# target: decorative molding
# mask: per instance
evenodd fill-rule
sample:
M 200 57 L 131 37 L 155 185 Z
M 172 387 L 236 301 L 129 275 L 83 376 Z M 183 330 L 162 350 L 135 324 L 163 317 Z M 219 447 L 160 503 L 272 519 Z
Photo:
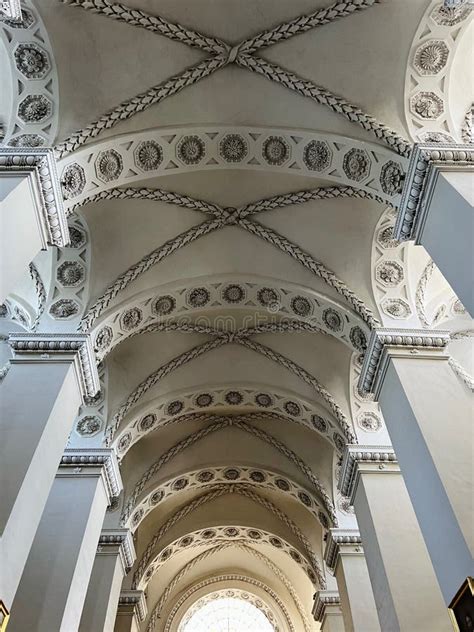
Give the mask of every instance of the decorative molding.
M 358 385 L 361 393 L 373 393 L 376 399 L 378 398 L 389 363 L 390 355 L 397 354 L 407 354 L 416 358 L 423 357 L 421 354 L 448 359 L 445 351 L 450 339 L 449 331 L 439 330 L 411 329 L 392 329 L 378 328 L 373 330 L 364 359 Z
M 363 555 L 362 543 L 360 533 L 357 529 L 347 529 L 331 528 L 328 533 L 324 555 L 324 560 L 329 568 L 334 571 L 336 567 L 338 558 L 342 551 L 341 550 L 347 549 L 353 554 Z
M 246 603 L 251 604 L 263 614 L 271 625 L 274 632 L 283 632 L 280 627 L 276 624 L 276 618 L 271 609 L 262 599 L 243 590 L 235 588 L 228 588 L 212 592 L 200 598 L 187 609 L 179 624 L 178 632 L 185 632 L 187 624 L 193 616 L 204 606 L 209 603 L 222 599 L 239 599 Z
M 94 397 L 99 390 L 100 386 L 96 362 L 90 338 L 87 334 L 74 333 L 50 334 L 20 332 L 11 334 L 9 338 L 9 343 L 14 353 L 14 358 L 11 362 L 45 362 L 62 356 L 66 358 L 72 356 L 77 372 L 79 384 L 83 398 Z
M 195 593 L 213 585 L 221 583 L 244 583 L 264 591 L 277 606 L 287 624 L 289 632 L 296 632 L 291 620 L 288 611 L 283 603 L 276 593 L 266 584 L 258 580 L 243 575 L 233 574 L 227 574 L 208 578 L 190 587 L 185 593 L 181 595 L 168 616 L 166 622 L 163 632 L 170 632 L 171 627 L 176 616 L 179 610 Z M 186 616 L 189 610 L 194 610 L 197 605 L 214 598 L 218 591 L 227 597 L 236 596 L 247 601 L 248 600 L 261 610 L 264 605 L 264 612 L 274 626 L 276 625 L 274 617 L 270 607 L 266 604 L 256 595 L 252 595 L 249 590 L 244 591 L 239 588 L 234 587 L 230 588 L 225 588 L 208 593 L 194 602 L 186 612 Z M 275 626 L 275 632 L 279 631 L 284 632 L 279 628 Z M 235 595 L 229 595 L 231 591 Z M 260 602 L 258 605 L 256 601 Z
M 138 621 L 141 623 L 145 620 L 148 612 L 145 594 L 143 590 L 122 590 L 119 597 L 118 607 L 119 609 L 118 613 L 120 616 L 120 610 L 126 607 L 132 606 L 134 612 L 137 616 Z
M 280 536 L 276 536 L 266 530 L 238 525 L 218 525 L 189 532 L 158 550 L 156 555 L 150 557 L 149 563 L 144 564 L 146 558 L 141 559 L 137 570 L 134 576 L 134 586 L 145 590 L 151 578 L 164 563 L 172 558 L 175 559 L 180 552 L 206 545 L 211 546 L 221 542 L 253 543 L 270 547 L 286 554 L 300 567 L 314 586 L 319 586 L 321 582 L 317 579 L 315 565 L 286 540 Z M 321 578 L 321 572 L 318 568 L 318 574 Z
M 32 261 L 29 265 L 29 270 L 30 276 L 34 284 L 36 296 L 38 301 L 36 314 L 34 322 L 31 325 L 31 331 L 36 332 L 38 328 L 40 320 L 44 312 L 46 305 L 46 290 L 43 281 L 39 272 L 35 264 Z
M 329 607 L 335 607 L 340 608 L 340 602 L 339 591 L 321 590 L 314 594 L 314 603 L 312 611 L 314 619 L 318 622 L 322 622 Z
M 411 144 L 397 133 L 367 114 L 359 107 L 315 84 L 254 54 L 261 49 L 351 14 L 375 5 L 377 0 L 346 0 L 297 18 L 260 33 L 237 44 L 230 44 L 218 39 L 209 37 L 178 24 L 174 24 L 160 17 L 119 4 L 103 5 L 100 0 L 62 0 L 68 4 L 80 7 L 154 32 L 212 55 L 181 73 L 120 104 L 85 128 L 73 134 L 56 148 L 59 157 L 65 156 L 108 129 L 189 86 L 234 63 L 240 67 L 256 73 L 324 106 L 361 127 L 403 156 L 408 156 Z M 203 145 L 193 137 L 187 137 L 178 148 L 178 157 L 184 162 L 192 163 L 200 160 L 203 153 Z M 264 153 L 270 161 L 277 165 L 285 161 L 289 153 L 286 145 L 271 138 L 264 147 Z M 233 138 L 223 153 L 233 160 L 243 146 Z M 159 158 L 159 152 L 148 149 L 144 153 L 146 159 L 141 159 L 142 170 L 146 169 L 151 157 L 156 162 Z
M 103 529 L 99 538 L 98 553 L 104 552 L 103 549 L 107 550 L 108 547 L 119 547 L 119 553 L 125 575 L 129 572 L 133 565 L 136 558 L 136 553 L 132 535 L 129 529 L 122 528 L 124 529 Z
M 6 58 L 9 62 L 11 79 L 11 95 L 4 132 L 4 139 L 0 138 L 1 143 L 13 147 L 34 147 L 49 146 L 54 143 L 58 126 L 59 108 L 59 95 L 58 76 L 51 43 L 40 13 L 32 0 L 0 0 L 0 38 L 6 50 Z M 15 17 L 9 18 L 2 15 L 2 8 L 9 5 L 15 8 Z
M 387 469 L 388 472 L 399 472 L 398 463 L 394 450 L 391 446 L 371 446 L 347 445 L 345 451 L 341 467 L 341 473 L 339 483 L 339 488 L 344 496 L 348 496 L 352 505 L 361 472 L 362 471 L 381 471 Z
M 209 326 L 213 327 L 212 314 L 216 312 L 215 330 L 222 321 L 222 310 L 230 313 L 235 310 L 247 309 L 251 313 L 244 318 L 244 326 L 250 327 L 263 321 L 263 315 L 276 325 L 281 319 L 306 322 L 341 341 L 352 350 L 362 351 L 354 332 L 361 330 L 367 340 L 371 330 L 362 319 L 343 304 L 303 286 L 274 279 L 249 276 L 245 278 L 230 274 L 223 275 L 199 277 L 185 283 L 170 283 L 143 292 L 113 309 L 90 331 L 94 341 L 100 336 L 100 343 L 96 342 L 97 359 L 101 361 L 118 345 L 130 337 L 150 329 L 153 325 L 173 320 L 197 317 L 205 309 Z M 110 334 L 104 337 L 105 327 Z
M 256 382 L 249 383 L 209 384 L 198 388 L 175 391 L 161 394 L 156 398 L 148 401 L 134 411 L 121 427 L 119 432 L 109 444 L 115 448 L 121 460 L 127 452 L 135 443 L 148 434 L 177 421 L 175 420 L 184 416 L 200 412 L 211 414 L 220 414 L 232 406 L 232 410 L 239 414 L 260 412 L 272 418 L 284 420 L 290 420 L 306 427 L 317 433 L 328 441 L 338 450 L 342 449 L 340 440 L 337 435 L 338 425 L 325 408 L 318 402 L 307 399 L 291 391 Z M 124 439 L 121 443 L 122 449 L 118 449 L 122 436 L 130 434 L 132 439 Z
M 21 148 L 0 147 L 0 177 L 4 174 L 8 176 L 28 176 L 31 185 L 31 189 L 35 199 L 35 207 L 44 247 L 48 245 L 62 247 L 68 245 L 70 240 L 69 233 L 58 176 L 56 170 L 56 163 L 51 148 Z
M 70 475 L 76 476 L 80 476 L 84 468 L 87 475 L 87 468 L 100 468 L 104 483 L 106 489 L 109 497 L 109 502 L 113 499 L 118 497 L 123 488 L 122 481 L 118 464 L 115 454 L 113 450 L 96 448 L 83 449 L 71 448 L 67 448 L 62 456 L 60 465 L 62 469 Z
M 120 521 L 121 525 L 136 530 L 147 515 L 151 513 L 158 505 L 162 506 L 169 498 L 176 498 L 179 493 L 183 491 L 201 492 L 209 490 L 210 486 L 220 485 L 223 490 L 227 487 L 231 490 L 247 487 L 283 494 L 287 499 L 292 499 L 307 510 L 321 525 L 324 529 L 328 529 L 330 523 L 325 513 L 321 511 L 321 502 L 311 491 L 296 483 L 292 478 L 266 468 L 230 464 L 225 466 L 203 468 L 196 470 L 181 473 L 166 480 L 147 488 L 145 494 L 136 499 L 134 504 L 129 502 L 133 496 L 126 499 Z
M 341 408 L 330 392 L 312 375 L 301 366 L 269 347 L 249 338 L 259 333 L 265 333 L 314 331 L 312 327 L 303 323 L 283 322 L 279 323 L 259 326 L 252 329 L 246 329 L 228 333 L 210 328 L 189 323 L 163 323 L 153 327 L 152 331 L 179 331 L 212 335 L 213 339 L 207 342 L 200 344 L 168 361 L 142 381 L 128 396 L 123 402 L 113 417 L 107 432 L 107 442 L 110 443 L 126 414 L 143 396 L 146 392 L 174 370 L 212 350 L 228 344 L 236 344 L 241 345 L 271 360 L 288 370 L 314 389 L 327 405 L 337 421 L 345 438 L 350 442 L 357 442 L 351 426 Z M 364 341 L 365 349 L 365 335 L 360 328 L 353 328 L 353 333 L 357 332 L 357 338 Z M 109 332 L 104 328 L 103 333 L 109 337 Z M 131 442 L 127 440 L 126 447 Z
M 298 129 L 233 126 L 202 126 L 198 127 L 163 128 L 125 134 L 91 145 L 58 162 L 66 211 L 68 215 L 89 202 L 105 199 L 125 199 L 132 196 L 155 200 L 160 193 L 150 189 L 131 189 L 134 183 L 193 171 L 240 170 L 273 171 L 326 180 L 339 186 L 327 187 L 326 198 L 346 196 L 373 199 L 383 204 L 398 206 L 408 160 L 379 145 L 338 135 Z M 288 148 L 286 159 L 277 163 L 267 156 L 265 147 L 272 138 Z M 200 158 L 191 162 L 180 157 L 180 147 L 191 139 L 200 143 L 201 151 Z M 107 179 L 101 178 L 97 165 L 112 153 L 116 164 L 121 166 Z M 229 139 L 240 142 L 245 149 L 237 158 L 230 159 L 222 149 Z M 141 150 L 152 147 L 159 159 L 150 162 L 150 166 L 144 170 L 141 162 Z M 344 168 L 344 163 L 357 165 L 356 157 L 360 154 L 365 157 L 366 170 L 360 175 L 353 169 Z M 328 159 L 323 162 L 317 160 L 323 150 Z M 169 202 L 173 203 L 173 193 L 168 193 Z M 299 203 L 295 193 L 295 203 Z
M 459 142 L 463 139 L 460 122 L 454 119 L 450 105 L 450 89 L 453 84 L 453 71 L 458 47 L 471 22 L 473 8 L 466 3 L 460 3 L 455 0 L 448 0 L 449 5 L 441 0 L 432 0 L 420 22 L 410 50 L 405 78 L 405 91 L 404 98 L 406 119 L 411 138 L 416 142 L 426 142 L 446 143 Z
M 126 499 L 122 516 L 122 520 L 127 520 L 135 508 L 137 501 L 145 487 L 161 468 L 183 451 L 213 433 L 232 426 L 242 431 L 250 434 L 256 438 L 270 445 L 284 455 L 287 459 L 295 464 L 318 492 L 322 501 L 321 505 L 326 509 L 327 516 L 318 511 L 318 518 L 324 528 L 328 528 L 331 519 L 336 527 L 337 521 L 332 500 L 322 484 L 312 470 L 294 451 L 290 449 L 282 442 L 263 430 L 247 423 L 253 420 L 251 415 L 221 416 L 214 417 L 207 415 L 202 415 L 199 420 L 212 420 L 213 423 L 189 435 L 171 447 L 156 461 L 148 468 L 137 482 L 133 490 Z M 133 522 L 139 523 L 145 510 L 141 514 Z M 192 420 L 197 420 L 195 415 Z M 179 420 L 182 424 L 183 417 Z
M 396 222 L 393 233 L 396 240 L 415 240 L 415 243 L 419 243 L 438 176 L 441 170 L 465 170 L 474 171 L 474 145 L 460 145 L 452 144 L 446 145 L 416 144 L 411 155 Z

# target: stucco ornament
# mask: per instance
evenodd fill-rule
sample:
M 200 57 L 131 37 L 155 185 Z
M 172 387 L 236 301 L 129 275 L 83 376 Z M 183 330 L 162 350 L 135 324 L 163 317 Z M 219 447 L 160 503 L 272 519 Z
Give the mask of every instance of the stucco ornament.
M 280 166 L 288 160 L 290 156 L 290 147 L 283 137 L 271 136 L 264 141 L 262 152 L 264 159 L 271 165 Z
M 64 319 L 71 318 L 79 313 L 80 308 L 77 302 L 71 299 L 60 299 L 52 304 L 49 310 L 50 314 L 56 319 Z
M 163 158 L 163 151 L 161 145 L 152 140 L 140 142 L 134 152 L 135 162 L 136 166 L 145 171 L 156 170 L 162 162 Z
M 364 180 L 369 176 L 371 165 L 371 161 L 366 151 L 357 149 L 352 149 L 345 155 L 343 163 L 343 169 L 349 179 L 358 182 Z
M 66 261 L 60 265 L 57 270 L 57 278 L 60 284 L 65 287 L 75 287 L 82 283 L 85 276 L 84 266 L 77 261 Z
M 27 79 L 39 79 L 44 77 L 49 71 L 51 67 L 47 52 L 39 45 L 32 43 L 26 43 L 24 44 L 19 44 L 14 53 L 15 61 L 18 69 Z
M 315 171 L 322 171 L 330 167 L 332 160 L 332 152 L 327 143 L 323 141 L 310 141 L 305 147 L 303 153 L 303 160 L 308 169 Z
M 95 163 L 97 177 L 104 182 L 109 182 L 117 179 L 120 175 L 123 169 L 123 163 L 121 155 L 115 150 L 111 149 L 99 153 Z
M 177 156 L 181 161 L 187 165 L 192 165 L 200 163 L 206 153 L 205 143 L 198 135 L 190 135 L 182 138 L 177 146 Z
M 102 422 L 98 417 L 94 416 L 87 416 L 80 419 L 77 424 L 76 429 L 78 433 L 82 436 L 87 437 L 91 437 L 97 434 L 101 430 Z
M 61 183 L 63 190 L 63 194 L 66 199 L 75 197 L 81 194 L 86 184 L 84 169 L 76 163 L 71 163 L 63 171 L 61 178 Z
M 240 162 L 248 155 L 248 144 L 244 137 L 240 134 L 226 134 L 220 142 L 219 147 L 220 155 L 228 162 Z
M 30 122 L 42 122 L 51 116 L 53 105 L 49 98 L 40 94 L 36 94 L 34 95 L 29 95 L 21 101 L 18 107 L 18 115 L 21 120 L 27 123 Z
M 446 65 L 449 53 L 449 50 L 445 42 L 441 40 L 429 40 L 421 45 L 416 52 L 414 60 L 414 64 L 419 73 L 423 75 L 437 75 Z

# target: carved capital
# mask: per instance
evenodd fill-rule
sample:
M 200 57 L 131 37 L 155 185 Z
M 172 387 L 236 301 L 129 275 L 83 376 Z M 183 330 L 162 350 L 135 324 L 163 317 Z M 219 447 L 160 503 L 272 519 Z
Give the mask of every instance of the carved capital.
M 72 360 L 75 365 L 83 398 L 95 396 L 100 389 L 100 385 L 95 356 L 89 335 L 76 333 L 72 334 L 38 334 L 23 332 L 9 335 L 9 343 L 14 353 L 13 363 L 28 362 L 46 362 L 52 359 Z
M 85 476 L 89 475 L 91 469 L 99 469 L 106 489 L 109 497 L 109 502 L 114 498 L 118 497 L 123 487 L 122 481 L 117 460 L 114 451 L 110 449 L 99 449 L 90 448 L 88 449 L 66 449 L 62 457 L 60 464 L 60 470 L 62 475 L 71 476 Z
M 329 531 L 324 554 L 324 559 L 328 567 L 333 571 L 336 567 L 339 556 L 344 553 L 352 555 L 363 555 L 363 551 L 360 533 L 358 530 L 350 529 L 331 528 Z
M 145 619 L 147 614 L 147 606 L 144 591 L 140 590 L 122 590 L 120 594 L 119 601 L 118 615 L 125 609 L 133 612 L 133 613 L 141 624 Z
M 412 151 L 402 194 L 398 215 L 393 231 L 393 235 L 396 240 L 407 240 L 414 239 L 418 244 L 438 175 L 441 170 L 450 170 L 465 169 L 474 170 L 474 145 L 444 144 L 440 145 L 416 144 Z
M 340 608 L 340 599 L 338 591 L 321 590 L 314 594 L 314 603 L 312 611 L 314 619 L 318 622 L 322 622 L 329 608 Z
M 20 0 L 0 0 L 0 21 L 6 20 L 18 23 L 22 22 L 22 15 L 21 11 Z
M 136 553 L 131 533 L 129 529 L 117 528 L 119 529 L 103 529 L 99 538 L 98 553 L 106 553 L 111 549 L 118 549 L 118 553 L 120 557 L 124 571 L 126 575 L 132 567 L 136 557 Z
M 17 148 L 1 147 L 0 152 L 0 175 L 24 175 L 30 178 L 31 187 L 36 201 L 36 211 L 44 245 L 63 247 L 70 243 L 68 226 L 63 203 L 63 197 L 57 172 L 53 150 L 49 148 Z
M 343 458 L 339 483 L 339 488 L 342 494 L 350 498 L 351 504 L 353 502 L 359 479 L 362 473 L 379 472 L 384 470 L 388 472 L 399 472 L 398 462 L 395 452 L 391 446 L 366 446 L 355 444 L 346 446 Z
M 440 330 L 414 330 L 377 328 L 372 331 L 368 346 L 366 351 L 358 385 L 359 390 L 362 394 L 373 393 L 378 398 L 391 355 L 414 357 L 418 358 L 427 356 L 448 359 L 445 350 L 450 338 L 449 332 Z

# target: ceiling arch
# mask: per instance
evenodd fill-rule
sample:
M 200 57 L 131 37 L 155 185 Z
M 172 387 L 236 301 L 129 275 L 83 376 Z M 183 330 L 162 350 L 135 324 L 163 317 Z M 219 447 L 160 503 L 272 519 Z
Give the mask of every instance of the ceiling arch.
M 132 414 L 125 418 L 110 444 L 116 448 L 122 458 L 133 445 L 145 435 L 176 421 L 183 416 L 203 412 L 210 414 L 221 414 L 228 411 L 231 405 L 233 413 L 261 413 L 270 418 L 293 421 L 307 427 L 321 435 L 339 451 L 340 445 L 336 446 L 334 432 L 338 424 L 319 402 L 306 399 L 293 392 L 267 384 L 249 383 L 206 384 L 196 388 L 170 392 L 159 396 L 132 410 Z M 124 433 L 131 433 L 131 440 L 126 442 L 126 451 L 118 450 L 118 445 Z
M 294 500 L 301 505 L 326 529 L 330 526 L 326 514 L 321 511 L 321 501 L 313 492 L 294 481 L 291 476 L 262 467 L 234 464 L 227 464 L 223 466 L 214 466 L 204 467 L 191 471 L 184 471 L 167 479 L 153 482 L 131 502 L 135 494 L 125 499 L 120 519 L 121 525 L 136 530 L 147 515 L 160 504 L 160 508 L 168 498 L 175 497 L 185 490 L 195 492 L 206 491 L 217 485 L 226 485 L 233 490 L 246 487 L 275 491 Z
M 157 461 L 150 465 L 135 484 L 132 492 L 125 498 L 123 511 L 122 515 L 127 517 L 131 515 L 144 489 L 160 470 L 163 466 L 182 452 L 211 434 L 233 427 L 254 437 L 258 440 L 266 443 L 282 454 L 298 468 L 318 493 L 321 500 L 320 507 L 323 511 L 318 511 L 318 519 L 326 529 L 329 523 L 338 524 L 333 503 L 330 496 L 317 476 L 305 462 L 292 450 L 282 442 L 267 432 L 248 423 L 254 419 L 249 415 L 223 416 L 212 417 L 206 414 L 205 418 L 211 419 L 213 423 L 189 435 L 163 453 Z M 131 522 L 133 527 L 140 522 L 145 513 L 144 508 L 133 515 Z
M 354 350 L 360 350 L 354 331 L 362 330 L 368 338 L 370 330 L 362 319 L 345 305 L 309 288 L 275 279 L 256 277 L 243 278 L 232 275 L 213 275 L 205 277 L 198 277 L 185 282 L 168 284 L 147 290 L 131 297 L 112 310 L 91 329 L 92 339 L 96 341 L 99 334 L 103 337 L 103 328 L 107 327 L 107 338 L 102 345 L 96 343 L 98 361 L 103 361 L 116 345 L 135 335 L 152 330 L 155 324 L 179 319 L 183 322 L 189 318 L 217 329 L 235 329 L 236 325 L 232 318 L 232 312 L 246 310 L 249 314 L 243 319 L 249 329 L 263 321 L 264 316 L 273 321 L 287 319 L 309 323 L 322 332 L 333 336 Z
M 241 345 L 263 356 L 288 370 L 312 387 L 328 406 L 331 412 L 337 420 L 342 432 L 349 442 L 356 440 L 350 424 L 338 403 L 328 390 L 313 376 L 307 371 L 289 358 L 265 345 L 249 338 L 255 334 L 267 332 L 312 331 L 311 326 L 303 323 L 290 323 L 263 325 L 252 329 L 229 333 L 212 330 L 211 328 L 188 324 L 166 323 L 157 325 L 154 330 L 169 331 L 179 331 L 214 334 L 214 339 L 196 346 L 167 362 L 151 374 L 136 387 L 122 403 L 112 419 L 108 431 L 108 442 L 110 442 L 125 416 L 146 392 L 172 371 L 206 353 L 226 344 L 234 344 Z M 357 336 L 360 341 L 360 345 L 365 347 L 366 339 L 364 332 L 354 327 L 353 332 L 357 329 Z M 131 440 L 131 434 L 124 442 L 123 447 L 118 450 L 122 452 L 128 447 Z M 106 330 L 101 329 L 96 338 L 96 347 L 99 336 L 105 336 Z
M 308 553 L 303 554 L 281 536 L 277 536 L 263 529 L 237 525 L 229 525 L 217 526 L 213 525 L 202 529 L 184 533 L 177 539 L 165 545 L 158 545 L 154 537 L 152 540 L 153 546 L 148 545 L 145 553 L 138 562 L 133 581 L 135 589 L 144 590 L 153 575 L 171 556 L 175 557 L 186 548 L 193 547 L 210 546 L 215 543 L 239 541 L 244 542 L 250 542 L 255 545 L 273 548 L 288 555 L 291 560 L 300 567 L 314 586 L 325 587 L 325 581 L 317 558 L 313 555 L 311 560 Z
M 193 558 L 183 567 L 174 576 L 161 595 L 151 613 L 147 627 L 147 632 L 154 632 L 157 621 L 161 614 L 165 604 L 170 595 L 173 590 L 188 573 L 201 562 L 217 554 L 223 550 L 232 547 L 246 553 L 262 562 L 283 585 L 290 595 L 295 605 L 302 622 L 305 632 L 310 632 L 312 627 L 308 620 L 305 609 L 292 584 L 284 572 L 268 557 L 261 552 L 253 548 L 242 543 L 233 541 L 234 542 L 225 542 L 207 549 Z
M 361 141 L 335 134 L 301 129 L 217 126 L 195 127 L 188 126 L 179 128 L 160 128 L 115 136 L 75 152 L 58 163 L 67 214 L 71 214 L 85 204 L 103 199 L 153 199 L 181 205 L 185 203 L 173 192 L 145 188 L 148 179 L 156 182 L 160 176 L 183 174 L 195 171 L 210 171 L 243 169 L 302 175 L 339 186 L 316 189 L 312 196 L 355 197 L 370 198 L 383 203 L 397 206 L 401 198 L 400 185 L 406 171 L 408 160 L 378 144 Z M 187 208 L 199 207 L 195 202 L 187 201 Z M 136 183 L 140 183 L 140 189 L 130 188 Z M 307 191 L 306 201 L 311 198 Z
M 245 592 L 253 597 L 252 604 L 255 599 L 261 599 L 262 592 L 267 596 L 263 600 L 266 605 L 270 621 L 279 622 L 273 611 L 277 611 L 289 631 L 294 632 L 295 628 L 287 608 L 276 592 L 263 582 L 241 574 L 226 574 L 213 577 L 196 583 L 187 589 L 173 607 L 167 617 L 163 632 L 170 632 L 172 626 L 180 615 L 180 610 L 191 610 L 204 599 L 211 597 L 218 591 L 229 596 L 234 590 L 240 598 L 247 599 Z

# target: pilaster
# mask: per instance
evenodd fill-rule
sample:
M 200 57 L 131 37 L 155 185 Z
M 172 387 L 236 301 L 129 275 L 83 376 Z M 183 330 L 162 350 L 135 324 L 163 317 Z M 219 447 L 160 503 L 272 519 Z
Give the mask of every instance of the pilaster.
M 446 348 L 450 338 L 449 332 L 441 330 L 403 329 L 375 328 L 372 332 L 365 355 L 358 386 L 359 390 L 362 394 L 374 393 L 375 399 L 379 398 L 380 392 L 389 363 L 391 357 L 411 357 L 447 360 Z
M 83 398 L 93 397 L 98 393 L 100 385 L 95 356 L 89 334 L 71 333 L 52 334 L 21 332 L 9 335 L 9 343 L 14 353 L 14 357 L 9 361 L 13 364 L 38 363 L 45 363 L 50 361 L 61 362 L 73 362 L 75 367 Z
M 337 591 L 323 590 L 325 591 L 318 591 L 314 596 L 314 603 L 312 613 L 315 620 L 320 623 L 322 632 L 345 632 L 344 624 L 343 620 L 339 594 Z
M 416 243 L 420 243 L 420 238 L 426 219 L 438 176 L 441 170 L 465 170 L 474 171 L 474 146 L 470 145 L 448 144 L 439 145 L 421 144 L 415 144 L 411 154 L 401 199 L 399 211 L 393 233 L 395 240 L 407 240 L 414 239 Z M 450 214 L 450 221 L 455 221 L 455 214 Z
M 96 449 L 90 448 L 86 450 L 76 449 L 66 449 L 60 461 L 60 467 L 57 476 L 64 478 L 69 477 L 73 478 L 94 476 L 99 472 L 108 496 L 109 502 L 114 498 L 119 496 L 123 486 L 118 463 L 115 453 L 112 449 Z
M 324 555 L 324 559 L 328 568 L 334 571 L 337 564 L 338 559 L 343 551 L 345 555 L 363 555 L 363 551 L 361 537 L 358 530 L 350 529 L 343 529 L 333 528 L 329 530 Z
M 351 504 L 353 504 L 355 496 L 360 479 L 363 474 L 378 473 L 382 472 L 399 474 L 400 470 L 394 450 L 391 446 L 365 446 L 355 444 L 351 445 L 347 445 L 343 458 L 339 486 L 342 494 L 350 498 Z
M 28 177 L 35 204 L 35 212 L 42 238 L 44 248 L 48 245 L 62 247 L 69 245 L 69 233 L 66 216 L 63 204 L 63 199 L 53 151 L 51 148 L 19 148 L 1 147 L 0 152 L 0 177 Z M 8 4 L 15 17 L 21 19 L 20 3 L 16 0 L 9 0 Z M 5 0 L 2 1 L 1 7 L 4 11 Z
M 114 550 L 118 548 L 118 552 L 124 575 L 128 573 L 132 567 L 136 558 L 136 553 L 131 533 L 129 529 L 103 529 L 100 536 L 97 551 L 98 554 L 114 554 Z
M 140 590 L 122 590 L 120 594 L 117 615 L 115 623 L 114 632 L 138 632 L 140 625 L 145 619 L 147 615 L 147 606 L 144 592 Z

